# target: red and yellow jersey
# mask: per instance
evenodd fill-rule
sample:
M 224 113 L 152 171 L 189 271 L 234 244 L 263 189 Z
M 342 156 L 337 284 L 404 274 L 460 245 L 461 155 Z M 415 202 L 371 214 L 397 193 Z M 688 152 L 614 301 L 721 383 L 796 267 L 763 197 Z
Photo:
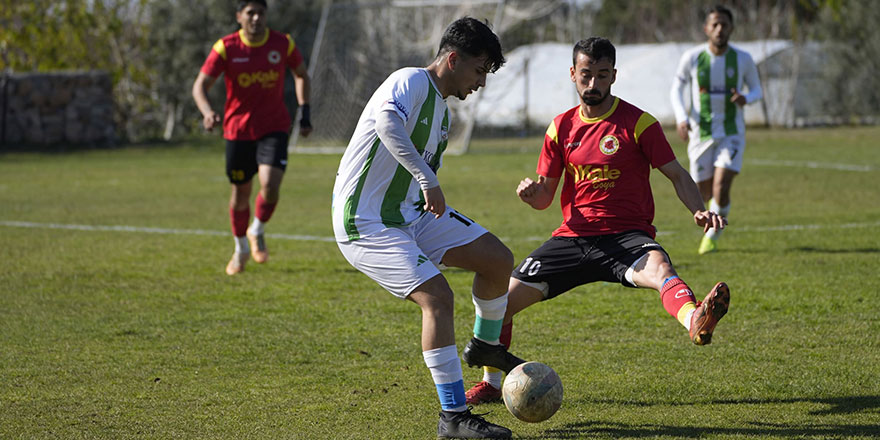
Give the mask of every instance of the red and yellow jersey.
M 556 117 L 548 128 L 537 168 L 537 175 L 558 179 L 565 173 L 561 194 L 563 222 L 552 236 L 590 236 L 616 233 L 631 230 L 643 230 L 654 238 L 656 230 L 653 225 L 654 205 L 649 179 L 651 167 L 656 168 L 675 160 L 675 156 L 659 124 L 653 116 L 616 97 L 611 109 L 601 117 L 586 118 L 577 106 Z
M 225 112 L 223 125 L 225 138 L 229 140 L 256 140 L 272 132 L 289 132 L 291 119 L 283 100 L 284 80 L 287 67 L 294 70 L 302 63 L 303 59 L 292 38 L 288 35 L 267 29 L 265 37 L 259 41 L 248 41 L 242 31 L 225 36 L 216 42 L 201 69 L 204 74 L 213 77 L 225 74 L 226 95 Z

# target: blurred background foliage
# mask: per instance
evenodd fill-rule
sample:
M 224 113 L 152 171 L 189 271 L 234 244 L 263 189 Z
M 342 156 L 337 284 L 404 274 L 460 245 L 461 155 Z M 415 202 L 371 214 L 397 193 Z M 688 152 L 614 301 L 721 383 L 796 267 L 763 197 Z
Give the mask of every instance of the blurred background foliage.
M 0 0 L 0 71 L 17 72 L 100 69 L 111 73 L 114 84 L 117 128 L 123 141 L 170 139 L 199 131 L 200 116 L 189 95 L 193 80 L 215 40 L 238 29 L 235 17 L 236 0 Z M 824 69 L 828 86 L 838 99 L 839 112 L 875 112 L 880 106 L 880 87 L 876 74 L 880 60 L 880 36 L 873 30 L 880 21 L 880 10 L 872 0 L 734 0 L 723 3 L 735 11 L 736 40 L 787 39 L 799 44 L 818 41 L 828 48 Z M 553 41 L 569 43 L 591 35 L 603 35 L 620 44 L 705 41 L 701 31 L 702 11 L 717 2 L 700 0 L 614 1 L 562 0 L 548 3 L 542 15 L 505 31 L 501 38 L 507 52 L 523 44 Z M 322 0 L 269 0 L 268 27 L 291 34 L 305 57 L 309 61 L 323 4 Z M 222 80 L 211 90 L 216 107 L 224 101 Z

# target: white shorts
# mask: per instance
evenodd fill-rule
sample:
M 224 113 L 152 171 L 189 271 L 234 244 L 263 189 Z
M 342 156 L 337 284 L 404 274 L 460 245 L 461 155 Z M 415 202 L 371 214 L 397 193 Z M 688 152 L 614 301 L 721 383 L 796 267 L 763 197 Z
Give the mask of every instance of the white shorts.
M 404 299 L 419 286 L 439 274 L 443 268 L 442 259 L 446 252 L 450 249 L 470 243 L 488 232 L 485 228 L 447 206 L 446 212 L 439 219 L 430 213 L 423 215 L 409 226 L 398 228 L 389 228 L 354 241 L 337 242 L 338 247 L 348 262 L 357 269 L 368 276 L 397 297 Z
M 745 145 L 745 137 L 741 135 L 731 135 L 716 139 L 712 138 L 706 140 L 692 139 L 688 146 L 688 154 L 690 165 L 690 173 L 695 182 L 713 179 L 715 167 L 728 169 L 738 173 L 742 168 Z

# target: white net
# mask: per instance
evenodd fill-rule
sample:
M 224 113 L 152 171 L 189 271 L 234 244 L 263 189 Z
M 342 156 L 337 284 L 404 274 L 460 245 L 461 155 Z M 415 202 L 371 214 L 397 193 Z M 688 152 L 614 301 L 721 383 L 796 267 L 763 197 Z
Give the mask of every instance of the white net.
M 425 66 L 433 59 L 444 31 L 451 22 L 465 15 L 487 21 L 494 31 L 503 38 L 504 22 L 511 24 L 554 10 L 560 1 L 527 1 L 480 0 L 465 1 L 443 0 L 398 0 L 381 2 L 371 1 L 336 1 L 326 4 L 310 65 L 311 73 L 311 116 L 315 131 L 307 138 L 292 136 L 291 141 L 291 152 L 339 152 L 343 150 L 355 128 L 362 110 L 377 87 L 395 70 L 408 66 Z M 448 153 L 463 153 L 467 148 L 473 123 L 471 115 L 480 99 L 479 91 L 465 102 L 452 97 L 448 101 L 452 120 Z M 510 48 L 504 46 L 505 54 Z

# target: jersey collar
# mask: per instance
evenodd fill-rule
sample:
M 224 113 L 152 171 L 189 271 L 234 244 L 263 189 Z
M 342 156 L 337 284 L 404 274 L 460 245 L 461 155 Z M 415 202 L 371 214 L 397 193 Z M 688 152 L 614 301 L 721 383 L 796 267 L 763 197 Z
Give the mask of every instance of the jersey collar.
M 595 123 L 606 119 L 612 115 L 616 109 L 619 103 L 619 98 L 615 96 L 614 98 L 614 102 L 609 110 L 604 114 L 594 118 L 589 118 L 584 115 L 582 111 L 582 108 L 579 104 L 578 109 L 578 114 L 582 122 L 587 123 Z
M 439 89 L 434 81 L 434 80 L 430 73 L 427 69 L 424 68 L 420 69 L 424 72 L 427 77 L 429 81 L 429 83 L 432 89 L 441 99 L 445 101 L 446 100 L 439 91 Z
M 248 40 L 245 33 L 243 29 L 239 29 L 239 36 L 241 40 L 246 46 L 251 47 L 257 47 L 261 46 L 267 42 L 269 37 L 269 30 L 270 29 L 266 28 L 265 34 L 259 41 L 253 42 Z

